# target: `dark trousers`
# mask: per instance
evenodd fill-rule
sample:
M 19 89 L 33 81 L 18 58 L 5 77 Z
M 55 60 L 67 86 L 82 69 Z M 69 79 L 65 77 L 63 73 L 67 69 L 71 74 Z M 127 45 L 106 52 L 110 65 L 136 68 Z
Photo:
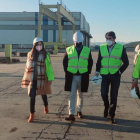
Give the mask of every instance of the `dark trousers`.
M 103 76 L 101 87 L 101 95 L 104 102 L 104 105 L 107 110 L 108 107 L 110 116 L 114 117 L 115 115 L 116 108 L 117 104 L 117 100 L 118 92 L 120 84 L 120 77 L 118 77 L 114 75 L 109 74 L 104 76 Z M 109 85 L 111 85 L 110 94 L 110 109 L 109 106 L 108 93 L 109 91 Z
M 37 81 L 34 80 L 33 83 L 33 85 L 30 91 L 30 113 L 34 113 L 35 111 L 35 101 L 37 86 Z M 41 95 L 42 97 L 42 101 L 43 99 L 44 106 L 48 106 L 48 104 L 47 95 Z

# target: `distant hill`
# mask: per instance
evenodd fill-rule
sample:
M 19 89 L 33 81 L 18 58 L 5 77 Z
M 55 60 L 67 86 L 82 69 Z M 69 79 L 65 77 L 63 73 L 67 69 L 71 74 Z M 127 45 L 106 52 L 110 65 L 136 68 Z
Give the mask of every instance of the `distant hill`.
M 125 44 L 125 46 L 130 48 L 135 47 L 139 44 L 140 44 L 140 41 L 135 41 L 137 42 L 131 42 L 127 44 Z
M 90 46 L 99 45 L 106 43 L 107 42 L 94 42 L 96 43 L 91 42 L 90 44 L 92 45 Z M 123 44 L 126 44 L 126 42 L 120 42 L 118 41 L 117 43 L 125 45 Z
M 90 42 L 91 46 L 104 44 L 106 42 L 94 42 L 96 43 L 91 42 L 91 44 Z
M 124 45 L 128 43 L 129 42 L 120 42 L 118 41 L 117 43 Z

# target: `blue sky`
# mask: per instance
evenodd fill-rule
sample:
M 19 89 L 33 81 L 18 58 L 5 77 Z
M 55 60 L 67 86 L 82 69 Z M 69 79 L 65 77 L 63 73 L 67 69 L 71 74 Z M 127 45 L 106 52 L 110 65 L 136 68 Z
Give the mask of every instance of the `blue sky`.
M 62 0 L 69 9 L 74 12 L 82 12 L 85 16 L 86 20 L 89 22 L 90 26 L 90 31 L 93 37 L 94 38 L 90 41 L 93 42 L 101 42 L 105 41 L 105 40 L 104 36 L 107 31 L 113 31 L 115 32 L 117 37 L 117 41 L 125 42 L 138 41 L 140 40 L 140 0 Z M 0 6 L 1 4 L 0 12 L 20 12 L 24 11 L 31 12 L 38 12 L 39 9 L 38 4 L 38 0 L 0 0 Z M 40 0 L 45 4 L 55 4 L 61 0 Z

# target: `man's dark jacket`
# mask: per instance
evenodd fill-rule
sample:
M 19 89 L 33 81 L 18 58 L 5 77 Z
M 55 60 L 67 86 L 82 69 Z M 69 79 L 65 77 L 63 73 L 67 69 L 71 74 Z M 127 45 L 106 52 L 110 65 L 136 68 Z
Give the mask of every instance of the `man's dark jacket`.
M 67 51 L 64 56 L 63 62 L 63 66 L 65 73 L 65 83 L 64 90 L 67 91 L 71 91 L 72 82 L 73 78 L 73 75 L 80 75 L 82 76 L 81 81 L 81 92 L 86 92 L 88 91 L 89 83 L 89 75 L 91 72 L 93 64 L 93 60 L 91 54 L 91 53 L 90 51 L 88 62 L 88 72 L 84 73 L 85 74 L 80 74 L 79 71 L 75 74 L 73 74 L 67 71 L 68 63 L 68 56 Z M 82 46 L 80 50 L 75 47 L 77 51 L 78 55 L 78 59 L 79 58 L 81 51 L 83 48 Z

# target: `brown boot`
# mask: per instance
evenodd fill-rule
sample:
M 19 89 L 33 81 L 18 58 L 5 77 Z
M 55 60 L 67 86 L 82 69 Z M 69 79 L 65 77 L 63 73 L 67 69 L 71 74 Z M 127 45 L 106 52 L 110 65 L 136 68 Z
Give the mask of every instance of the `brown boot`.
M 31 112 L 28 120 L 28 122 L 33 122 L 34 118 L 34 113 L 31 114 Z
M 49 110 L 48 106 L 45 106 L 44 109 L 44 114 L 46 114 L 50 111 Z
M 75 119 L 74 115 L 69 115 L 69 117 L 66 117 L 65 120 L 68 121 L 75 121 Z

